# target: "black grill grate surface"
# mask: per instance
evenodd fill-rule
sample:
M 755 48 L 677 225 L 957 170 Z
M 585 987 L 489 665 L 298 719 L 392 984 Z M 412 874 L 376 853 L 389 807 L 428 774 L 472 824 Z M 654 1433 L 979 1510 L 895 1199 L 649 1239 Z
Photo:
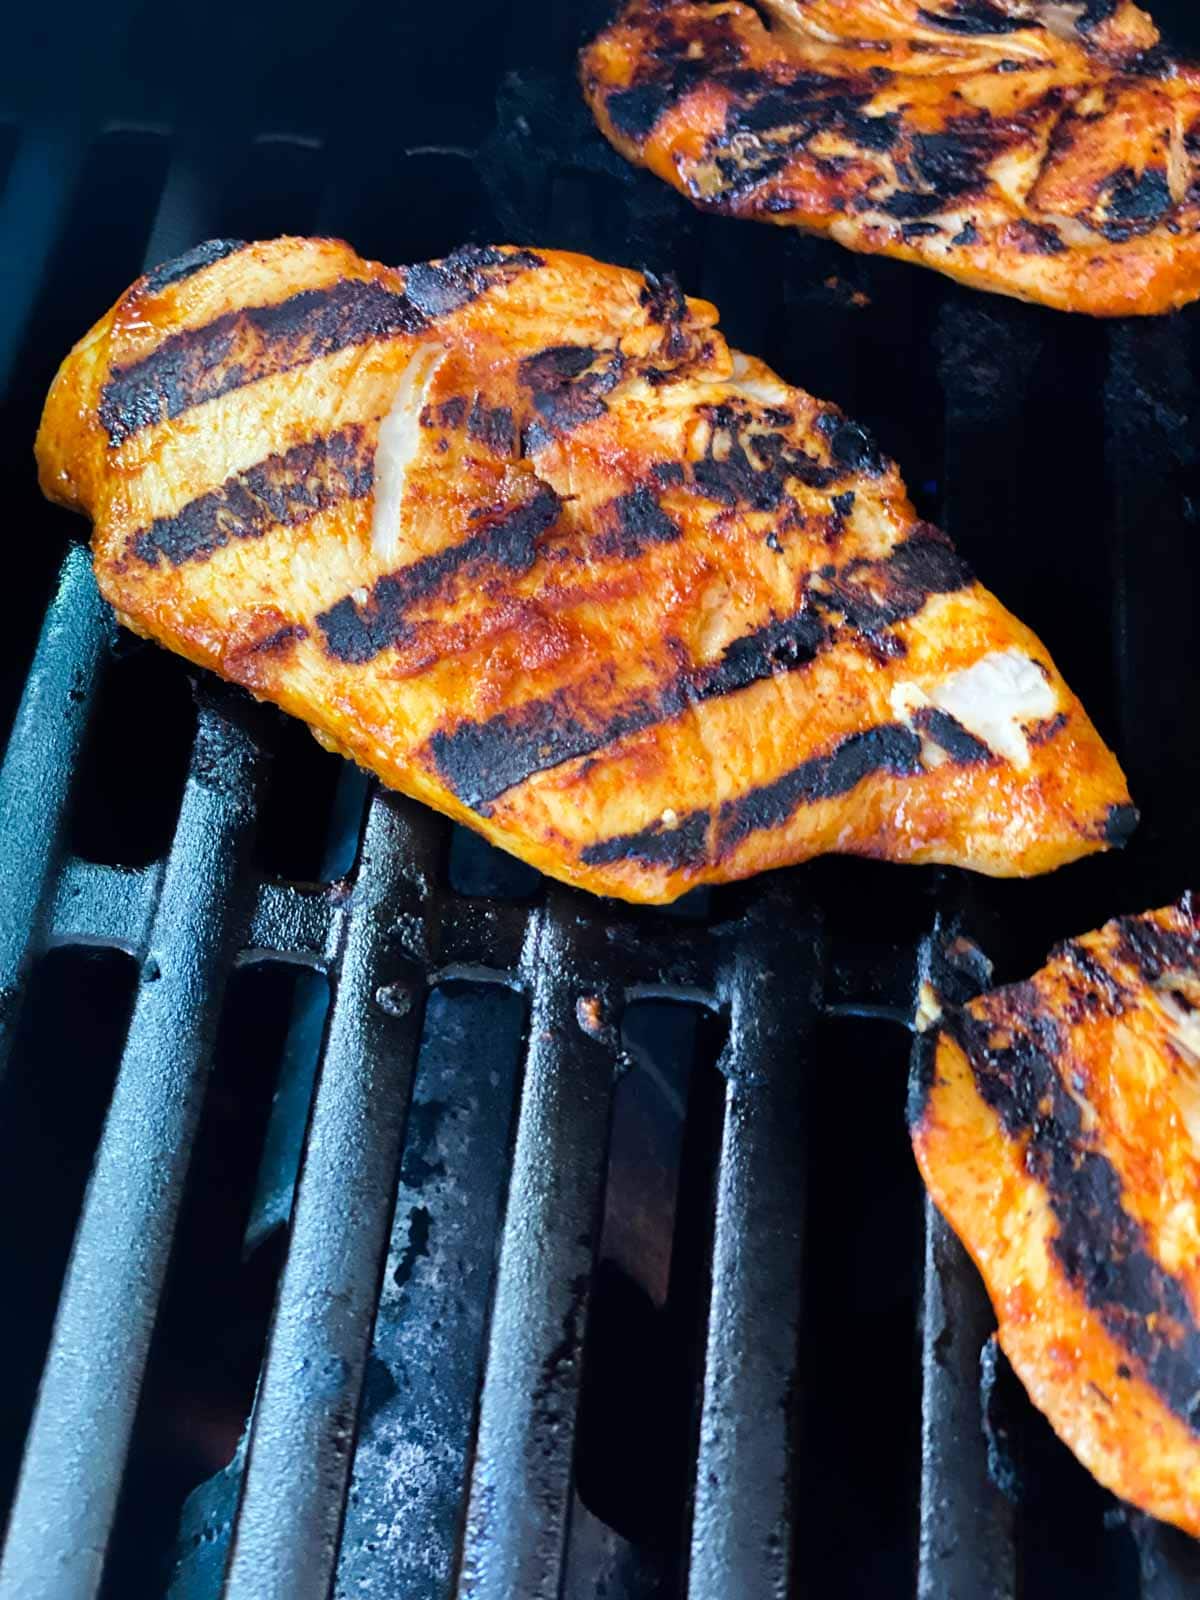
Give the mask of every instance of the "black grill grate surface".
M 991 1314 L 959 1247 L 921 1200 L 903 1129 L 905 1029 L 919 944 L 938 916 L 960 916 L 1010 977 L 1034 967 L 1055 938 L 1169 899 L 1196 876 L 1194 700 L 1197 316 L 1107 327 L 991 300 L 811 241 L 696 216 L 662 186 L 623 167 L 590 129 L 571 80 L 582 9 L 491 4 L 437 14 L 253 10 L 238 20 L 236 81 L 214 13 L 176 17 L 170 37 L 132 9 L 82 18 L 69 49 L 24 20 L 2 139 L 0 350 L 10 507 L 23 544 L 3 644 L 9 747 L 0 779 L 0 1149 L 29 1215 L 10 1217 L 15 1388 L 0 1481 L 13 1494 L 0 1579 L 1 1600 L 359 1598 L 756 1600 L 774 1594 L 1041 1597 L 1080 1580 L 1151 1600 L 1196 1592 L 1193 1546 L 1113 1507 L 1049 1437 L 986 1346 Z M 958 874 L 826 861 L 662 913 L 629 911 L 560 890 L 307 747 L 278 718 L 114 632 L 68 521 L 37 498 L 26 458 L 41 396 L 66 343 L 140 270 L 211 234 L 257 235 L 331 231 L 384 260 L 418 260 L 475 237 L 567 246 L 663 270 L 719 303 L 729 337 L 868 422 L 989 583 L 1041 633 L 1123 756 L 1147 821 L 1130 851 L 1032 885 L 977 884 Z M 44 1199 L 63 1185 L 80 1075 L 105 1083 L 99 1052 L 122 1036 L 113 1083 L 76 1117 L 71 1170 L 92 1164 L 69 1248 Z M 276 1032 L 256 1018 L 255 968 L 296 971 Z M 201 1244 L 221 1215 L 235 1240 L 218 1272 Z M 199 1389 L 181 1350 L 218 1347 Z M 180 1451 L 215 1392 L 221 1417 Z M 118 973 L 137 968 L 126 1024 Z

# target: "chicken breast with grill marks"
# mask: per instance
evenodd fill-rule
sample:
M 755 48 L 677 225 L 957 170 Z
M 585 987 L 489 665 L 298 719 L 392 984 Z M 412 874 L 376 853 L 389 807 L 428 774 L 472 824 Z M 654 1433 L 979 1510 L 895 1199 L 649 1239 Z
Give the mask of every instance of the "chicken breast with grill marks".
M 600 893 L 648 902 L 832 851 L 1014 874 L 1040 873 L 1124 839 L 1135 819 L 1121 772 L 1038 640 L 982 589 L 942 534 L 916 518 L 897 473 L 862 429 L 723 342 L 713 308 L 654 278 L 556 252 L 470 246 L 441 262 L 388 270 L 335 241 L 286 239 L 255 245 L 216 242 L 140 280 L 67 357 L 47 401 L 37 448 L 44 491 L 93 517 L 96 577 L 124 622 L 304 719 L 322 741 L 553 875 Z
M 1159 313 L 1200 296 L 1200 68 L 1168 57 L 1150 17 L 1126 0 L 762 0 L 767 23 L 748 4 L 633 0 L 582 55 L 583 88 L 602 130 L 626 157 L 647 167 L 705 209 L 823 232 L 851 249 L 920 262 L 971 285 L 1068 310 L 1103 315 Z
M 1032 1398 L 1067 1444 L 1105 1487 L 1149 1513 L 1200 1537 L 1200 916 L 1190 894 L 1174 907 L 1115 921 L 1058 949 L 1032 980 L 994 991 L 948 1014 L 918 1045 L 909 1110 L 919 1167 L 934 1201 L 978 1263 L 996 1311 L 1001 1345 Z

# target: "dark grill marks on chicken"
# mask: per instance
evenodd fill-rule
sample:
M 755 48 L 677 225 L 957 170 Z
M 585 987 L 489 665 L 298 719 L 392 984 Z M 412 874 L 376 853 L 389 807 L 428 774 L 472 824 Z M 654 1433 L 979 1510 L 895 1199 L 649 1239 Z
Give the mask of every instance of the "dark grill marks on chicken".
M 247 248 L 247 241 L 234 239 L 213 239 L 205 242 L 162 264 L 148 273 L 142 281 L 141 293 L 154 294 L 170 286 L 184 281 L 209 266 Z
M 967 1056 L 980 1095 L 999 1115 L 1010 1138 L 1024 1141 L 1026 1168 L 1046 1192 L 1059 1226 L 1053 1249 L 1067 1277 L 1176 1415 L 1200 1434 L 1200 1332 L 1184 1285 L 1156 1261 L 1144 1230 L 1127 1211 L 1120 1175 L 1085 1133 L 1081 1107 L 1066 1086 L 1066 1045 L 1057 1022 L 1042 1012 L 1035 992 L 1021 984 L 1005 992 L 1004 1010 L 992 1004 L 985 1019 L 959 1012 L 945 1026 Z M 1088 992 L 1108 1010 L 1114 998 L 1107 982 L 1096 983 L 1075 959 Z M 1009 1041 L 999 1048 L 990 1041 L 998 1035 Z
M 855 558 L 842 569 L 821 569 L 818 587 L 805 584 L 797 610 L 728 643 L 716 663 L 677 670 L 666 682 L 644 688 L 614 711 L 596 703 L 608 680 L 562 691 L 479 722 L 463 722 L 451 730 L 434 734 L 429 753 L 438 771 L 460 799 L 477 811 L 485 811 L 502 793 L 529 778 L 681 715 L 691 706 L 727 695 L 780 673 L 798 671 L 835 644 L 875 646 L 887 628 L 917 616 L 931 596 L 959 591 L 973 580 L 965 563 L 934 529 L 912 536 L 880 562 Z M 946 716 L 936 712 L 926 730 L 953 760 L 977 760 L 988 751 Z
M 1194 1021 L 1200 994 L 1200 923 L 1190 894 L 1173 908 L 1123 918 L 1057 948 L 1036 977 L 947 1010 L 931 1061 L 928 1049 L 909 1098 L 914 1147 L 933 1196 L 982 1267 L 998 1311 L 1001 1344 L 1051 1423 L 1103 1482 L 1131 1503 L 1194 1532 L 1200 1527 L 1200 1268 L 1194 1242 L 1199 1217 L 1195 1198 L 1200 1152 L 1195 1075 L 1200 1062 Z
M 621 15 L 582 55 L 582 85 L 602 130 L 625 156 L 646 166 L 703 208 L 827 233 L 847 247 L 917 261 L 972 284 L 1069 309 L 1105 315 L 1162 312 L 1200 296 L 1200 68 L 1168 57 L 1149 18 L 1128 0 L 1071 5 L 1054 0 L 777 0 L 720 8 L 702 0 L 628 0 Z
M 941 13 L 921 8 L 917 14 L 925 24 L 957 34 L 985 36 L 1020 31 L 1028 24 L 1022 18 L 1009 16 L 998 6 L 987 0 L 952 0 L 949 9 Z
M 253 382 L 291 370 L 352 345 L 360 345 L 398 333 L 418 333 L 425 318 L 404 295 L 372 282 L 345 279 L 327 289 L 305 290 L 277 304 L 229 312 L 203 326 L 171 335 L 140 362 L 115 370 L 101 397 L 100 418 L 114 446 L 158 422 L 175 419 L 190 409 Z
M 170 335 L 141 360 L 114 369 L 101 394 L 99 414 L 111 444 L 117 445 L 142 430 L 256 381 L 294 370 L 345 348 L 423 331 L 433 321 L 463 307 L 492 285 L 541 264 L 532 252 L 467 247 L 455 256 L 410 272 L 403 291 L 390 289 L 376 281 L 345 277 L 327 288 L 304 290 L 277 303 L 249 307 L 225 313 L 206 324 Z
M 666 863 L 677 869 L 717 861 L 753 833 L 779 829 L 800 807 L 845 796 L 867 778 L 878 773 L 913 778 L 923 771 L 920 739 L 908 729 L 893 723 L 848 736 L 823 755 L 809 758 L 781 776 L 712 811 L 694 812 L 670 826 L 659 823 L 637 833 L 598 842 L 584 851 L 584 860 L 599 865 L 625 860 Z
M 339 661 L 360 666 L 407 636 L 410 609 L 448 595 L 451 580 L 467 574 L 477 579 L 492 571 L 527 572 L 535 562 L 538 541 L 556 522 L 561 503 L 554 490 L 540 483 L 530 501 L 480 520 L 480 526 L 462 542 L 439 550 L 377 580 L 363 602 L 348 596 L 316 617 L 330 655 Z
M 604 397 L 620 383 L 625 363 L 620 351 L 600 352 L 588 346 L 561 345 L 550 347 L 524 359 L 519 368 L 519 380 L 529 392 L 537 419 L 526 427 L 523 442 L 527 452 L 536 453 L 555 438 L 603 415 L 607 408 Z
M 134 535 L 131 546 L 138 559 L 152 567 L 165 559 L 172 567 L 203 560 L 233 539 L 259 538 L 277 526 L 295 527 L 347 500 L 359 500 L 371 493 L 374 481 L 374 441 L 365 428 L 355 423 L 324 437 L 297 444 L 285 452 L 272 454 L 252 467 L 227 479 L 221 487 L 189 502 L 176 513 L 155 519 L 150 526 Z
M 947 862 L 1005 874 L 1045 871 L 1112 843 L 1112 818 L 1132 815 L 1122 774 L 1038 641 L 981 588 L 945 539 L 917 518 L 895 468 L 863 429 L 723 342 L 712 306 L 686 299 L 676 284 L 566 254 L 484 246 L 405 270 L 371 264 L 337 241 L 284 239 L 232 249 L 213 247 L 133 287 L 67 359 L 47 404 L 37 450 L 46 492 L 93 515 L 96 574 L 104 594 L 133 626 L 308 721 L 323 741 L 549 872 L 596 892 L 653 901 L 835 849 L 902 860 Z M 205 414 L 181 424 L 170 417 L 205 399 Z

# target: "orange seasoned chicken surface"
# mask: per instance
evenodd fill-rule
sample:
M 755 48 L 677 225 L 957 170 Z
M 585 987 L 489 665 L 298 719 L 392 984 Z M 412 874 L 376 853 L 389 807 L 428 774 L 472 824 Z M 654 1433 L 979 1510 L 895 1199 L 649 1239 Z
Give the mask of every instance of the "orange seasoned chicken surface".
M 1149 1514 L 1200 1534 L 1200 907 L 1187 895 L 1176 907 L 1121 919 L 1059 948 L 1033 980 L 996 991 L 944 1016 L 932 1050 L 919 1049 L 911 1109 L 914 1148 L 930 1194 L 979 1265 L 996 1310 L 1000 1343 L 1036 1405 L 1099 1482 Z
M 760 5 L 663 0 L 631 0 L 616 22 L 583 53 L 583 88 L 601 128 L 616 147 L 706 209 L 823 232 L 851 249 L 919 262 L 972 285 L 1065 309 L 1101 315 L 1157 313 L 1200 296 L 1200 68 L 1171 59 L 1148 15 L 1126 0 L 763 0 Z
M 44 491 L 92 516 L 97 580 L 123 622 L 307 721 L 321 741 L 553 875 L 596 892 L 649 902 L 831 851 L 1013 874 L 1040 873 L 1124 839 L 1134 820 L 1122 774 L 1038 640 L 981 587 L 941 533 L 916 518 L 897 473 L 859 426 L 724 344 L 711 305 L 685 299 L 675 284 L 560 252 L 470 246 L 438 262 L 390 270 L 330 240 L 283 239 L 258 245 L 212 244 L 139 280 L 66 358 L 49 395 L 37 447 Z

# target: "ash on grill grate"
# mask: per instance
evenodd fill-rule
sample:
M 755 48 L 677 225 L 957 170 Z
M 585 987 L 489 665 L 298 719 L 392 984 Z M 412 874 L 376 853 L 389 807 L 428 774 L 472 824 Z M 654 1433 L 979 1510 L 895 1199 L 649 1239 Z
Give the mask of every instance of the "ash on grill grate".
M 1102 1572 L 1106 1594 L 1164 1600 L 1194 1585 L 1195 1548 L 1138 1518 L 1127 1524 L 1003 1384 L 993 1394 L 1024 1471 L 1015 1508 L 988 1481 L 978 1358 L 992 1321 L 966 1257 L 920 1199 L 903 1129 L 905 1026 L 919 942 L 939 914 L 959 914 L 1008 977 L 1034 968 L 1053 939 L 1172 896 L 1198 866 L 1190 813 L 1200 757 L 1185 714 L 1193 696 L 1196 316 L 1111 328 L 1019 307 L 794 235 L 702 217 L 596 136 L 573 86 L 573 50 L 602 7 L 529 5 L 294 12 L 271 1 L 222 31 L 210 8 L 152 28 L 120 2 L 26 63 L 8 98 L 19 120 L 0 140 L 0 215 L 23 249 L 1 268 L 0 351 L 10 506 L 22 531 L 4 649 L 4 721 L 25 686 L 0 782 L 0 1083 L 10 1216 L 22 1215 L 4 1270 L 28 1314 L 9 1344 L 10 1487 L 23 1451 L 0 1569 L 0 1600 L 317 1600 L 384 1595 L 424 1600 L 905 1594 L 925 1597 L 1039 1595 Z M 207 684 L 192 711 L 182 668 L 143 646 L 117 650 L 80 550 L 51 578 L 71 524 L 35 494 L 27 451 L 53 362 L 140 268 L 208 235 L 333 231 L 385 260 L 422 259 L 473 237 L 562 245 L 665 271 L 718 300 L 730 336 L 868 422 L 983 575 L 1049 638 L 1126 757 L 1148 824 L 1130 851 L 1030 885 L 832 860 L 656 913 L 583 901 L 410 804 L 378 794 L 293 729 Z M 54 594 L 31 668 L 35 619 Z

